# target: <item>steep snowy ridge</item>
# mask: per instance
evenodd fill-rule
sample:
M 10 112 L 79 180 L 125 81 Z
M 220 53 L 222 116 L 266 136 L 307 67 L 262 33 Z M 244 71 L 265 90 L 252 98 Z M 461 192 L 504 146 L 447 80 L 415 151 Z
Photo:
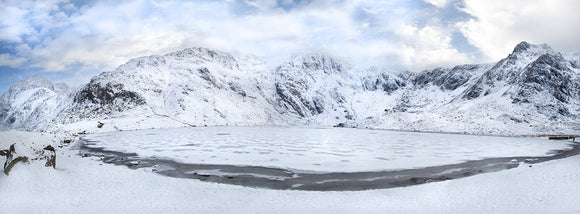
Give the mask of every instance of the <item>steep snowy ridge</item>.
M 347 71 L 351 66 L 340 62 L 335 59 L 319 55 L 310 55 L 295 59 L 290 62 L 285 63 L 276 68 L 276 80 L 275 82 L 276 92 L 279 98 L 278 102 L 282 109 L 288 109 L 296 113 L 302 117 L 309 117 L 323 113 L 329 109 L 333 103 L 341 104 L 342 98 L 340 92 L 329 93 L 329 90 L 335 89 L 336 85 L 341 85 L 345 87 L 354 87 L 345 82 Z
M 500 89 L 508 84 L 513 84 L 520 75 L 526 66 L 542 55 L 547 54 L 554 54 L 554 51 L 548 46 L 544 44 L 542 45 L 532 45 L 526 42 L 522 42 L 515 47 L 512 53 L 508 55 L 508 57 L 501 60 L 490 69 L 484 73 L 470 89 L 465 92 L 463 98 L 468 99 L 472 99 L 499 91 Z
M 142 57 L 131 60 L 112 71 L 95 76 L 88 84 L 75 89 L 40 78 L 31 78 L 15 84 L 0 100 L 0 123 L 7 128 L 38 130 L 59 130 L 74 127 L 96 131 L 96 121 L 115 123 L 125 121 L 124 129 L 185 126 L 226 125 L 304 124 L 315 125 L 337 125 L 427 131 L 462 132 L 482 134 L 501 134 L 508 135 L 550 133 L 579 133 L 580 95 L 579 67 L 574 54 L 563 55 L 553 50 L 547 45 L 533 45 L 523 41 L 504 59 L 495 64 L 461 65 L 450 68 L 437 68 L 416 73 L 408 72 L 395 73 L 375 67 L 358 67 L 345 59 L 319 54 L 300 55 L 273 67 L 264 59 L 250 55 L 237 54 L 203 48 L 191 48 L 159 56 Z
M 476 84 L 472 86 L 464 93 L 463 98 L 469 100 L 486 96 L 493 93 L 500 93 L 503 99 L 510 99 L 514 103 L 514 107 L 523 105 L 531 109 L 537 109 L 537 112 L 549 117 L 552 121 L 557 118 L 561 120 L 574 119 L 579 112 L 571 113 L 568 106 L 577 106 L 579 99 L 578 94 L 579 90 L 577 70 L 574 66 L 574 62 L 566 60 L 561 54 L 554 51 L 547 45 L 533 45 L 523 42 L 516 46 L 512 54 L 499 62 L 492 68 L 480 77 Z
M 275 112 L 266 98 L 261 90 L 263 83 L 257 81 L 257 76 L 262 72 L 262 68 L 251 65 L 240 65 L 246 62 L 238 62 L 231 54 L 214 50 L 198 48 L 191 48 L 161 56 L 142 57 L 130 61 L 114 71 L 102 74 L 96 77 L 87 85 L 89 93 L 80 92 L 76 96 L 86 100 L 86 94 L 91 95 L 106 94 L 95 101 L 90 99 L 90 104 L 95 106 L 93 113 L 99 109 L 109 109 L 119 112 L 135 109 L 142 115 L 163 116 L 177 119 L 187 124 L 205 125 L 254 124 L 266 123 L 270 112 Z M 97 112 L 94 116 L 99 117 L 106 115 Z M 91 89 L 91 85 L 99 86 Z M 109 90 L 111 93 L 102 93 Z M 263 82 L 272 82 L 267 80 Z
M 51 120 L 60 111 L 59 109 L 66 105 L 66 101 L 67 94 L 70 90 L 69 86 L 65 84 L 55 84 L 43 78 L 37 77 L 32 77 L 21 81 L 11 87 L 0 99 L 0 123 L 7 127 L 14 127 L 32 129 L 42 129 L 46 126 L 47 120 Z
M 385 105 L 391 102 L 397 90 L 407 86 L 406 81 L 397 76 L 375 68 L 359 68 L 351 64 L 347 60 L 314 54 L 296 58 L 277 67 L 275 84 L 277 96 L 277 106 L 280 112 L 291 112 L 303 118 L 302 122 L 307 124 L 322 125 L 336 125 L 340 123 L 347 123 L 352 124 L 362 118 L 372 117 L 383 111 Z

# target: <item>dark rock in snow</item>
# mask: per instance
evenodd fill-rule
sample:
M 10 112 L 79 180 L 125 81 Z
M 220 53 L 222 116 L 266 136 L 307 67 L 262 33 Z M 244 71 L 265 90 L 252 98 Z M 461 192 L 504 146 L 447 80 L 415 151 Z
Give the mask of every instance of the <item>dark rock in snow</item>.
M 56 153 L 55 148 L 50 145 L 47 146 L 43 148 L 42 156 L 44 156 L 40 159 L 46 159 L 45 167 L 53 167 L 55 170 L 56 164 Z
M 525 51 L 531 47 L 531 44 L 527 43 L 529 42 L 523 41 L 517 45 L 516 46 L 513 51 L 513 53 L 516 53 Z
M 435 68 L 437 69 L 424 71 L 415 76 L 413 80 L 413 84 L 418 87 L 423 87 L 430 83 L 434 82 L 438 79 L 446 72 L 445 69 L 441 68 Z
M 79 119 L 95 117 L 101 115 L 107 115 L 116 112 L 123 112 L 142 105 L 146 104 L 145 99 L 135 92 L 127 90 L 125 90 L 125 85 L 121 83 L 109 82 L 102 84 L 100 79 L 94 79 L 91 82 L 82 88 L 73 97 L 74 105 L 70 106 L 63 111 L 62 113 L 66 115 L 70 115 L 70 117 Z
M 205 80 L 211 85 L 215 87 L 220 88 L 220 87 L 215 77 L 215 76 L 212 75 L 208 68 L 204 67 L 200 68 L 199 67 L 198 72 L 200 77 Z
M 476 84 L 467 89 L 464 96 L 463 97 L 464 99 L 471 100 L 480 97 L 483 93 L 483 87 L 479 81 L 478 84 Z
M 341 76 L 347 67 L 335 59 L 318 55 L 309 55 L 283 64 L 278 67 L 276 72 L 278 76 L 275 86 L 276 93 L 279 105 L 284 107 L 289 110 L 296 112 L 300 117 L 307 117 L 323 113 L 327 108 L 326 106 L 327 102 L 343 102 L 344 98 L 335 90 L 330 90 L 326 88 L 311 87 L 323 78 L 333 76 Z M 331 97 L 333 101 L 327 100 L 327 97 Z
M 522 74 L 522 78 L 519 82 L 519 87 L 512 96 L 515 103 L 534 103 L 538 112 L 547 116 L 552 120 L 556 121 L 565 120 L 572 118 L 576 118 L 576 115 L 572 114 L 567 104 L 573 99 L 577 100 L 580 92 L 580 87 L 578 82 L 573 80 L 573 73 L 567 65 L 566 61 L 559 55 L 545 54 L 529 65 Z
M 145 103 L 145 100 L 136 93 L 131 91 L 124 90 L 124 84 L 120 83 L 113 83 L 109 82 L 104 85 L 90 81 L 92 82 L 87 85 L 75 96 L 74 101 L 77 103 L 83 103 L 87 102 L 95 104 L 106 105 L 122 104 L 135 105 L 141 105 Z
M 6 160 L 4 164 L 3 170 L 6 175 L 9 175 L 9 173 L 14 166 L 16 164 L 20 162 L 28 163 L 28 157 L 23 156 L 19 156 L 15 157 L 16 153 L 15 148 L 15 144 L 12 144 L 9 148 L 8 150 L 2 150 L 0 153 L 1 156 L 5 156 Z
M 441 76 L 438 80 L 434 81 L 434 84 L 439 86 L 445 90 L 454 90 L 466 83 L 471 79 L 473 71 L 482 67 L 478 65 L 462 65 L 455 67 L 445 74 Z
M 471 78 L 476 70 L 483 68 L 483 65 L 475 65 L 467 64 L 465 65 L 460 65 L 450 69 L 437 68 L 433 70 L 427 70 L 420 73 L 416 75 L 412 81 L 414 85 L 420 88 L 424 87 L 429 84 L 432 84 L 440 87 L 441 90 L 454 90 L 468 82 Z
M 533 95 L 539 93 L 544 92 L 552 96 L 557 100 L 561 102 L 567 103 L 570 97 L 578 90 L 577 83 L 573 82 L 571 71 L 566 65 L 565 60 L 559 55 L 555 56 L 550 54 L 544 54 L 528 66 L 522 74 L 523 78 L 521 80 L 520 87 L 513 99 L 516 100 L 520 100 L 526 102 Z
M 234 82 L 230 82 L 228 83 L 230 90 L 231 90 L 235 92 L 241 96 L 246 98 L 247 94 L 238 83 Z
M 370 91 L 381 90 L 385 92 L 386 94 L 390 94 L 395 91 L 407 85 L 407 83 L 399 78 L 386 73 L 382 73 L 375 77 L 364 77 L 363 80 L 363 88 L 366 90 Z

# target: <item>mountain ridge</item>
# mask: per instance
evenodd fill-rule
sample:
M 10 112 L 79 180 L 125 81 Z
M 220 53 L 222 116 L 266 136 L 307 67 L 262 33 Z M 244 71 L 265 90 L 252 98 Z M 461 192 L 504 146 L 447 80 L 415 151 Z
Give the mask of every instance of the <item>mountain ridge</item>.
M 494 64 L 470 64 L 427 70 L 415 73 L 407 72 L 393 73 L 374 67 L 361 67 L 350 63 L 346 60 L 315 53 L 295 57 L 274 67 L 268 65 L 266 60 L 250 55 L 235 54 L 206 48 L 189 48 L 160 56 L 156 55 L 135 58 L 109 72 L 104 72 L 92 78 L 90 82 L 76 89 L 40 78 L 30 78 L 13 85 L 0 99 L 0 123 L 7 128 L 48 131 L 67 129 L 85 129 L 100 131 L 90 125 L 96 121 L 108 121 L 111 125 L 107 130 L 120 130 L 163 127 L 218 125 L 334 125 L 420 131 L 432 131 L 511 135 L 570 132 L 579 133 L 580 77 L 577 62 L 566 58 L 546 44 L 534 45 L 523 41 L 505 58 Z

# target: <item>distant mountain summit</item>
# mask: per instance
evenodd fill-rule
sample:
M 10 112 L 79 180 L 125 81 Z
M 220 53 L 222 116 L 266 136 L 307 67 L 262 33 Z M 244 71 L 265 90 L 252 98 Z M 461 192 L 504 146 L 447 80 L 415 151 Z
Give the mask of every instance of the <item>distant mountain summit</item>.
M 347 59 L 336 58 L 320 54 L 311 54 L 294 57 L 276 66 L 269 66 L 266 59 L 248 55 L 236 54 L 205 48 L 190 48 L 160 56 L 155 55 L 133 59 L 114 70 L 97 75 L 86 85 L 73 89 L 63 84 L 54 84 L 43 78 L 33 77 L 17 83 L 0 98 L 0 124 L 8 128 L 50 131 L 75 130 L 96 131 L 96 121 L 106 124 L 102 130 L 119 130 L 187 126 L 220 125 L 332 125 L 426 131 L 435 131 L 509 135 L 570 132 L 579 133 L 580 93 L 579 66 L 577 60 L 562 55 L 545 44 L 537 45 L 522 42 L 505 58 L 494 64 L 461 65 L 450 68 L 437 68 L 416 73 L 408 72 L 393 73 L 374 67 L 362 67 L 349 63 Z

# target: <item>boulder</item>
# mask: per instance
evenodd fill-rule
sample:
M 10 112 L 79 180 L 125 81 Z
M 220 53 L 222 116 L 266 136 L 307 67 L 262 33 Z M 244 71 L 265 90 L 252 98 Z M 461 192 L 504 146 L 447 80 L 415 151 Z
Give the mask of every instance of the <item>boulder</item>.
M 6 157 L 6 161 L 5 161 L 3 169 L 5 174 L 8 175 L 13 166 L 19 162 L 22 162 L 27 163 L 28 161 L 28 157 L 24 156 L 17 156 L 15 159 L 16 154 L 14 146 L 14 144 L 12 144 L 8 150 L 4 150 L 0 151 L 0 155 Z
M 45 147 L 44 146 L 42 153 L 42 155 L 46 161 L 45 166 L 48 167 L 53 167 L 55 170 L 56 164 L 56 153 L 55 148 L 50 145 L 49 145 Z

